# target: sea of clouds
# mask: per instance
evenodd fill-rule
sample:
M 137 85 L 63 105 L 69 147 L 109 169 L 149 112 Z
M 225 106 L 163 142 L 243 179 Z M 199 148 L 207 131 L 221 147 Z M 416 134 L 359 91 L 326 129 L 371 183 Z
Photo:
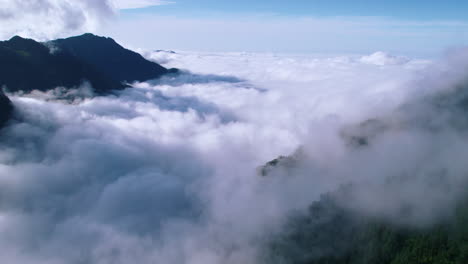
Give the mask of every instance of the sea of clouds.
M 449 178 L 447 189 L 459 183 L 468 169 L 465 161 L 468 139 L 453 126 L 431 130 L 426 125 L 410 126 L 416 120 L 426 120 L 435 108 L 425 103 L 425 99 L 439 93 L 452 92 L 468 78 L 467 50 L 458 50 L 441 61 L 429 61 L 393 56 L 380 52 L 366 56 L 281 55 L 248 53 L 144 52 L 148 59 L 182 70 L 182 74 L 136 84 L 131 88 L 106 96 L 90 97 L 90 88 L 83 84 L 81 96 L 64 99 L 60 89 L 50 93 L 10 94 L 18 119 L 0 132 L 0 258 L 3 263 L 92 264 L 165 263 L 210 264 L 221 263 L 257 263 L 263 248 L 274 234 L 279 232 L 289 216 L 303 211 L 322 194 L 349 182 L 367 182 L 367 186 L 350 206 L 365 213 L 394 215 L 392 209 L 407 202 L 420 209 L 426 219 L 438 215 L 454 198 L 443 189 L 427 184 L 425 176 L 442 169 Z M 383 120 L 392 128 L 368 147 L 358 150 L 349 147 L 341 135 L 344 128 L 358 124 L 372 118 Z M 258 175 L 258 167 L 281 155 L 290 155 L 300 148 L 305 152 L 301 167 L 292 174 L 278 172 L 269 178 Z M 418 176 L 407 184 L 393 186 L 382 193 L 381 184 L 387 176 L 404 173 Z M 445 117 L 439 117 L 436 129 L 447 123 Z M 416 217 L 408 220 L 412 223 L 421 219 Z

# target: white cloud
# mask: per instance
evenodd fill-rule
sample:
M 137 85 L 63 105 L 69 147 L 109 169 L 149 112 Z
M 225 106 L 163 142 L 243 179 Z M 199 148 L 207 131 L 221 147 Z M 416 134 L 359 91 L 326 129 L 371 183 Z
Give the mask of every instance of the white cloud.
M 26 1 L 22 0 L 0 0 L 0 39 L 6 39 L 15 35 L 19 35 L 40 40 L 47 40 L 59 37 L 65 37 L 75 34 L 80 34 L 86 32 L 96 32 L 101 26 L 114 21 L 115 16 L 120 9 L 133 9 L 159 5 L 171 4 L 175 2 L 159 0 L 30 0 Z
M 466 77 L 466 51 L 461 51 L 445 64 L 410 59 L 397 62 L 377 59 L 379 65 L 364 62 L 361 56 L 326 57 L 241 53 L 147 53 L 148 57 L 192 72 L 139 84 L 116 95 L 84 99 L 71 104 L 51 100 L 55 93 L 11 97 L 24 121 L 2 131 L 0 157 L 0 259 L 9 263 L 94 263 L 98 264 L 139 262 L 143 264 L 156 262 L 197 264 L 234 263 L 257 263 L 257 255 L 269 236 L 281 230 L 281 223 L 295 210 L 303 210 L 321 194 L 346 181 L 377 180 L 370 192 L 361 192 L 372 197 L 359 204 L 380 213 L 381 206 L 377 194 L 383 194 L 387 201 L 409 201 L 425 209 L 419 191 L 426 191 L 425 174 L 445 167 L 454 182 L 468 171 L 464 161 L 468 144 L 450 125 L 443 131 L 428 132 L 422 127 L 389 131 L 370 148 L 359 151 L 349 149 L 339 134 L 342 128 L 372 117 L 392 117 L 395 122 L 425 120 L 432 107 L 418 104 L 419 96 L 444 91 L 448 92 Z M 257 167 L 274 158 L 294 152 L 300 146 L 304 146 L 306 164 L 288 177 L 259 177 Z M 416 190 L 415 195 L 394 197 L 399 188 L 380 191 L 378 181 L 393 173 L 402 172 L 419 176 L 403 190 Z M 451 199 L 440 199 L 436 188 L 423 198 L 437 206 Z M 398 107 L 410 104 L 410 108 L 400 116 Z M 442 124 L 446 124 L 440 115 L 428 115 L 437 119 Z M 423 209 L 421 216 L 433 216 Z
M 0 39 L 8 38 L 17 35 L 39 39 L 40 40 L 49 39 L 62 36 L 96 30 L 99 25 L 114 15 L 114 10 L 109 4 L 107 0 L 31 0 L 27 1 L 19 0 L 0 0 L 0 5 L 2 9 L 0 12 Z
M 378 65 L 382 66 L 384 65 L 399 64 L 403 64 L 409 62 L 408 58 L 400 56 L 392 56 L 384 52 L 376 52 L 372 54 L 371 55 L 362 57 L 361 61 L 365 63 Z
M 162 5 L 170 4 L 175 3 L 170 1 L 156 0 L 112 0 L 112 1 L 114 5 L 117 9 L 135 9 L 148 7 Z

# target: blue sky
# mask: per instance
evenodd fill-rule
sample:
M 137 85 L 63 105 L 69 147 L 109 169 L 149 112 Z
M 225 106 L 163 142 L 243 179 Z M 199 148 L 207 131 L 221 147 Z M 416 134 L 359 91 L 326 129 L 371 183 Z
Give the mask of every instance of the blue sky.
M 468 1 L 458 0 L 447 0 L 443 1 L 427 0 L 286 0 L 195 0 L 179 0 L 171 5 L 150 7 L 145 9 L 141 9 L 136 12 L 150 12 L 172 14 L 185 14 L 189 15 L 198 14 L 200 15 L 214 11 L 226 13 L 272 13 L 284 15 L 335 16 L 385 16 L 405 19 L 424 20 L 468 20 Z
M 234 1 L 212 0 L 174 0 L 169 4 L 157 5 L 144 8 L 121 10 L 119 18 L 101 32 L 112 36 L 133 47 L 161 49 L 208 51 L 236 51 L 302 53 L 332 53 L 336 54 L 355 53 L 363 54 L 378 51 L 384 51 L 404 55 L 419 57 L 432 57 L 442 53 L 445 49 L 468 45 L 468 1 L 392 0 L 291 0 L 287 1 L 275 0 L 238 0 Z M 143 3 L 157 0 L 137 0 Z

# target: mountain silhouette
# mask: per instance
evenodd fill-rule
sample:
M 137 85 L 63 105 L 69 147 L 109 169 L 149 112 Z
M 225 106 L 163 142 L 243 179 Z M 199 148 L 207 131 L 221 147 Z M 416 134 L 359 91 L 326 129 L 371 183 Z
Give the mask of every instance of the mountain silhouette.
M 9 40 L 0 43 L 0 85 L 4 87 L 11 92 L 28 92 L 35 90 L 46 91 L 60 86 L 70 88 L 79 86 L 86 81 L 90 83 L 97 93 L 100 93 L 116 89 L 121 89 L 126 87 L 119 82 L 106 77 L 100 70 L 84 62 L 79 58 L 71 53 L 58 50 L 54 52 L 44 44 L 30 39 L 26 39 L 16 36 Z
M 0 41 L 0 88 L 9 92 L 30 92 L 34 90 L 46 91 L 59 87 L 64 87 L 70 89 L 76 88 L 85 83 L 90 84 L 96 94 L 104 94 L 128 87 L 128 83 L 158 78 L 167 73 L 176 73 L 177 69 L 167 69 L 156 63 L 146 60 L 139 54 L 124 48 L 112 39 L 89 34 L 41 43 L 34 40 L 16 36 L 6 41 Z M 4 123 L 12 113 L 11 101 L 2 93 L 0 93 L 0 125 Z
M 124 48 L 117 43 L 111 38 L 101 37 L 88 33 L 83 35 L 64 39 L 60 39 L 49 42 L 51 46 L 61 51 L 65 51 L 73 55 L 78 58 L 83 62 L 94 67 L 111 79 L 120 82 L 125 82 L 144 81 L 156 78 L 175 70 L 169 70 L 156 63 L 146 60 L 139 54 Z

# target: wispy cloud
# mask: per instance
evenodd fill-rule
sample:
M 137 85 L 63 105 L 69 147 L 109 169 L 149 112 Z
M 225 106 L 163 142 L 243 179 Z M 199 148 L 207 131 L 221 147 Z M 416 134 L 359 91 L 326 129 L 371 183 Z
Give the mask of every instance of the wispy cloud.
M 117 9 L 136 9 L 149 7 L 154 6 L 172 4 L 176 2 L 161 0 L 111 0 L 111 1 Z

